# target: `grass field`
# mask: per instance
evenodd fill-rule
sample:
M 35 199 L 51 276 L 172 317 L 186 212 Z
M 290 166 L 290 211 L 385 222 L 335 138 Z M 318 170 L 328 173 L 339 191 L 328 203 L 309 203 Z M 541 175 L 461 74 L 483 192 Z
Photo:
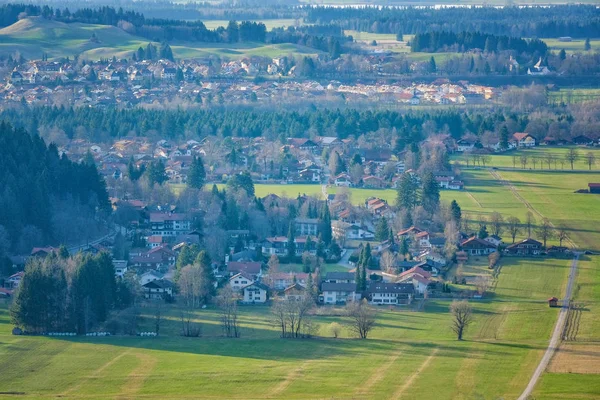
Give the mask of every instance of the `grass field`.
M 562 42 L 555 38 L 542 38 L 541 40 L 545 42 L 550 50 L 558 52 L 563 49 L 568 53 L 584 52 L 585 39 L 574 39 L 570 42 Z M 600 39 L 596 39 L 590 38 L 591 52 L 593 52 L 600 49 Z
M 347 331 L 342 331 L 342 339 L 328 339 L 327 325 L 334 321 L 344 323 L 343 317 L 317 316 L 322 338 L 311 340 L 282 340 L 269 322 L 267 308 L 244 307 L 240 310 L 243 330 L 241 339 L 221 339 L 217 315 L 210 309 L 198 311 L 197 318 L 203 325 L 203 337 L 196 339 L 178 337 L 177 310 L 171 310 L 158 338 L 119 337 L 59 339 L 55 338 L 11 336 L 6 310 L 0 307 L 0 355 L 11 362 L 0 363 L 0 393 L 20 393 L 20 398 L 158 398 L 162 399 L 199 398 L 326 398 L 394 399 L 517 398 L 542 354 L 558 311 L 548 308 L 544 300 L 550 295 L 561 295 L 568 271 L 568 261 L 506 259 L 496 287 L 489 299 L 474 303 L 475 319 L 463 342 L 457 342 L 449 331 L 448 301 L 428 301 L 424 312 L 378 309 L 379 326 L 367 341 L 350 339 Z M 152 320 L 147 318 L 142 329 L 151 330 Z M 152 309 L 144 311 L 152 316 Z
M 294 26 L 298 24 L 303 25 L 303 20 L 287 19 L 264 19 L 262 20 L 253 20 L 253 22 L 261 23 L 265 24 L 267 31 L 271 30 L 275 28 Z M 203 20 L 204 25 L 209 29 L 216 29 L 220 27 L 227 27 L 229 20 Z
M 562 88 L 557 91 L 553 91 L 548 93 L 548 102 L 555 104 L 569 104 L 580 103 L 595 100 L 600 98 L 600 89 L 588 89 L 578 88 L 576 89 Z
M 80 55 L 81 58 L 90 59 L 108 58 L 113 56 L 122 57 L 130 57 L 133 51 L 148 44 L 149 40 L 144 38 L 131 35 L 119 28 L 111 26 L 75 23 L 67 24 L 55 21 L 51 21 L 36 17 L 23 19 L 8 27 L 0 29 L 0 54 L 11 55 L 18 51 L 24 56 L 31 59 L 40 58 L 45 52 L 50 58 Z M 171 47 L 176 58 L 186 58 L 205 57 L 209 55 L 216 55 L 232 59 L 236 59 L 254 55 L 272 57 L 290 54 L 317 54 L 318 50 L 299 45 L 288 44 L 240 43 L 232 44 L 216 43 L 183 42 L 173 41 Z M 100 42 L 89 41 L 94 33 Z

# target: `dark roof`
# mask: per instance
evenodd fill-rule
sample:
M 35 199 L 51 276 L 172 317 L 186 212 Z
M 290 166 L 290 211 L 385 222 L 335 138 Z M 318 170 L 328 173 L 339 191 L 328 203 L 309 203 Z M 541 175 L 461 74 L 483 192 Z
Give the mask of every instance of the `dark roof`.
M 347 272 L 327 272 L 325 276 L 325 280 L 354 280 L 355 277 L 353 273 Z
M 247 286 L 243 287 L 243 289 L 242 290 L 253 287 L 256 287 L 263 290 L 268 291 L 269 289 L 269 287 L 264 284 L 260 282 L 253 282 L 253 283 Z
M 517 242 L 508 246 L 507 245 L 507 249 L 515 248 L 519 246 L 520 245 L 525 244 L 536 245 L 541 247 L 542 243 L 536 240 L 529 238 L 527 239 L 525 239 L 519 242 Z
M 262 264 L 259 262 L 241 262 L 231 261 L 227 263 L 227 271 L 231 273 L 244 272 L 249 274 L 253 274 L 255 275 L 260 273 Z
M 164 279 L 160 279 L 158 280 L 154 280 L 149 282 L 144 285 L 143 286 L 147 288 L 153 288 L 151 287 L 157 288 L 161 288 L 165 289 L 173 287 L 173 283 L 171 281 Z
M 376 282 L 372 282 L 368 284 L 367 291 L 369 293 L 385 293 L 406 294 L 410 294 L 414 293 L 414 288 L 413 284 L 409 283 L 394 283 Z
M 348 292 L 355 291 L 356 289 L 356 284 L 354 283 L 334 283 L 324 282 L 321 287 L 322 291 L 343 291 Z

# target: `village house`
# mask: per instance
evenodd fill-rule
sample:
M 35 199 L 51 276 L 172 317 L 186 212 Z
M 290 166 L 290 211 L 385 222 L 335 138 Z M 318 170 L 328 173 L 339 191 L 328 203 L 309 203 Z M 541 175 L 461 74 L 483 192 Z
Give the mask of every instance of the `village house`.
M 378 305 L 396 305 L 403 304 L 405 305 L 410 304 L 414 296 L 414 287 L 412 283 L 397 283 L 375 282 L 370 282 L 367 287 L 366 293 L 370 303 Z
M 140 284 L 142 286 L 151 281 L 161 279 L 164 277 L 164 274 L 154 270 L 149 270 L 138 276 L 138 280 Z
M 20 271 L 8 277 L 5 282 L 5 287 L 8 289 L 14 290 L 14 289 L 18 288 L 19 285 L 24 275 L 24 271 Z
M 308 273 L 296 273 L 274 272 L 276 273 L 271 273 L 265 277 L 264 282 L 266 284 L 274 290 L 283 290 L 288 287 L 296 283 L 306 286 L 308 282 Z M 313 277 L 316 283 L 317 276 L 313 272 Z
M 226 269 L 228 276 L 232 276 L 241 273 L 243 273 L 253 279 L 257 279 L 262 273 L 261 267 L 263 263 L 250 261 L 245 262 L 233 261 L 228 261 Z
M 412 283 L 414 287 L 415 293 L 423 295 L 427 292 L 428 287 L 431 282 L 431 274 L 418 266 L 416 266 L 402 273 L 401 273 L 396 283 Z
M 539 255 L 542 251 L 542 243 L 533 239 L 529 238 L 516 243 L 509 245 L 506 249 L 506 253 L 513 255 L 527 256 L 534 255 Z
M 119 260 L 113 259 L 112 261 L 114 268 L 115 273 L 115 277 L 119 278 L 123 278 L 125 274 L 128 270 L 127 266 L 128 264 L 128 260 Z
M 164 279 L 160 279 L 156 280 L 153 280 L 143 285 L 142 286 L 144 298 L 154 300 L 164 299 L 168 297 L 172 296 L 173 283 L 171 281 Z
M 295 218 L 295 224 L 296 234 L 302 236 L 309 236 L 316 237 L 318 233 L 318 228 L 319 220 L 315 218 Z
M 234 291 L 238 291 L 247 286 L 253 283 L 254 283 L 254 281 L 251 277 L 246 274 L 242 272 L 237 274 L 233 276 L 229 279 L 229 285 Z
M 520 148 L 524 147 L 526 148 L 531 147 L 535 147 L 536 145 L 536 139 L 529 134 L 527 133 L 522 132 L 518 132 L 513 134 L 512 139 L 509 141 L 512 142 L 515 146 Z
M 355 274 L 354 274 L 350 272 L 327 272 L 324 279 L 324 282 L 331 283 L 356 283 L 355 278 Z
M 323 304 L 345 304 L 348 302 L 352 302 L 360 299 L 360 295 L 356 293 L 356 282 L 322 282 L 321 289 L 322 295 L 320 296 Z
M 246 286 L 241 289 L 242 293 L 242 297 L 241 302 L 248 304 L 253 304 L 258 303 L 262 304 L 267 302 L 268 296 L 268 287 L 260 282 L 254 282 Z
M 289 286 L 284 289 L 283 294 L 284 299 L 288 301 L 303 301 L 307 294 L 306 288 L 300 284 L 296 282 Z
M 341 173 L 334 178 L 333 182 L 336 187 L 348 187 L 352 186 L 351 180 L 350 176 L 344 173 Z
M 461 249 L 471 255 L 487 255 L 493 253 L 498 248 L 491 243 L 475 236 L 472 237 L 461 242 Z
M 332 223 L 332 231 L 333 235 L 336 240 L 370 240 L 374 239 L 374 233 L 362 228 L 356 224 L 345 222 L 338 220 L 333 220 Z
M 284 236 L 279 236 L 267 238 L 263 244 L 262 249 L 263 254 L 282 256 L 287 256 L 287 248 L 288 238 Z M 302 255 L 305 251 L 313 255 L 316 255 L 316 240 L 311 240 L 311 244 L 307 247 L 307 237 L 305 236 L 294 237 L 295 249 L 295 255 L 298 256 Z
M 191 224 L 187 216 L 187 215 L 179 213 L 150 213 L 150 220 L 152 235 L 167 236 L 176 236 L 180 234 L 185 233 L 190 230 Z
M 490 243 L 496 247 L 501 246 L 499 245 L 503 244 L 502 238 L 497 235 L 491 235 L 487 237 L 484 240 Z

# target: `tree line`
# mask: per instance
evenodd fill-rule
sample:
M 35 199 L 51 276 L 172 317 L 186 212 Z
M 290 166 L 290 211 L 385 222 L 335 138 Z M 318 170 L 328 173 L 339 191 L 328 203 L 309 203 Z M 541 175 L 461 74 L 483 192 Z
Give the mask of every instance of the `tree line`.
M 307 7 L 306 22 L 317 24 L 338 24 L 345 29 L 376 33 L 407 34 L 416 34 L 430 31 L 469 32 L 480 32 L 498 35 L 507 35 L 519 37 L 550 37 L 569 36 L 579 38 L 595 37 L 600 30 L 600 10 L 592 5 L 569 5 L 565 6 L 539 7 L 505 7 L 501 8 L 487 7 L 476 8 L 460 7 L 452 7 L 436 9 L 431 7 L 366 7 L 362 8 L 344 7 Z
M 465 32 L 456 33 L 445 31 L 433 31 L 429 32 L 416 34 L 411 41 L 411 50 L 414 52 L 436 52 L 442 50 L 455 49 L 464 52 L 474 49 L 480 49 L 488 53 L 507 50 L 514 51 L 518 54 L 526 54 L 542 56 L 545 55 L 548 49 L 547 44 L 538 39 L 534 39 L 526 40 L 521 38 L 505 36 L 499 36 L 478 32 Z
M 10 310 L 12 321 L 16 326 L 27 332 L 34 333 L 61 332 L 75 332 L 83 335 L 108 320 L 112 311 L 129 306 L 136 290 L 134 286 L 124 281 L 116 282 L 114 268 L 110 255 L 106 253 L 100 253 L 96 256 L 80 254 L 72 257 L 53 253 L 44 259 L 34 258 L 28 262 Z

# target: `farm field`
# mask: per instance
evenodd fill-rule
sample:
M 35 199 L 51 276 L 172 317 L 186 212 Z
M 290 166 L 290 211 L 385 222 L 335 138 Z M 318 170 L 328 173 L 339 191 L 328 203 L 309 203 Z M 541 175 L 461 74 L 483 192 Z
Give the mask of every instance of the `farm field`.
M 567 329 L 569 340 L 562 343 L 558 351 L 550 363 L 548 370 L 543 376 L 534 394 L 534 398 L 553 399 L 568 399 L 597 398 L 600 391 L 600 260 L 598 257 L 591 258 L 585 255 L 580 262 L 578 271 L 577 284 L 574 295 L 574 301 L 579 305 L 580 311 L 573 313 L 572 328 Z
M 65 24 L 61 22 L 46 20 L 36 17 L 31 17 L 23 19 L 8 27 L 0 29 L 0 54 L 13 54 L 18 51 L 27 58 L 40 58 L 45 52 L 49 58 L 79 55 L 84 58 L 130 57 L 133 51 L 148 44 L 150 40 L 132 35 L 119 28 L 111 26 L 76 23 Z M 255 55 L 273 57 L 291 53 L 302 54 L 315 54 L 319 51 L 304 46 L 289 44 L 239 43 L 234 44 L 220 43 L 178 42 L 173 40 L 171 47 L 176 58 L 190 58 L 214 55 L 234 59 Z M 92 34 L 96 35 L 98 42 L 91 41 Z M 154 45 L 159 46 L 159 42 Z
M 570 164 L 564 159 L 570 147 L 539 146 L 534 148 L 512 151 L 501 154 L 496 154 L 490 155 L 491 161 L 486 165 L 487 167 L 510 168 L 516 168 L 521 169 L 520 158 L 521 155 L 525 155 L 529 158 L 525 169 L 540 170 L 570 170 Z M 590 171 L 585 155 L 590 152 L 595 155 L 596 163 L 591 167 L 591 171 L 600 171 L 600 148 L 596 148 L 581 146 L 576 148 L 579 157 L 574 163 L 574 170 Z M 467 155 L 452 155 L 451 160 L 455 162 L 459 161 L 463 166 L 467 166 Z M 552 162 L 549 169 L 544 157 L 549 154 L 556 156 L 556 163 Z M 532 159 L 534 158 L 540 159 L 534 169 Z M 513 156 L 517 157 L 513 162 Z
M 474 302 L 475 319 L 463 342 L 456 341 L 449 329 L 448 301 L 429 300 L 423 312 L 383 308 L 378 309 L 379 326 L 368 340 L 350 339 L 346 330 L 340 339 L 328 339 L 327 326 L 332 322 L 345 322 L 340 316 L 316 316 L 321 337 L 311 340 L 282 340 L 268 320 L 268 310 L 263 307 L 241 307 L 240 314 L 243 330 L 241 339 L 221 339 L 217 313 L 210 309 L 198 311 L 197 318 L 203 325 L 203 337 L 194 339 L 178 337 L 178 311 L 174 308 L 169 310 L 159 338 L 122 337 L 65 339 L 44 337 L 19 337 L 10 335 L 11 327 L 5 307 L 0 308 L 0 355 L 11 363 L 0 363 L 0 393 L 19 393 L 21 398 L 78 398 L 135 397 L 168 399 L 183 398 L 308 398 L 326 397 L 371 399 L 388 398 L 417 399 L 492 398 L 517 398 L 542 354 L 558 311 L 547 307 L 545 300 L 550 294 L 561 295 L 568 270 L 568 260 L 543 260 L 505 259 L 492 299 Z M 141 331 L 152 329 L 152 309 L 144 309 L 145 318 Z
M 540 39 L 546 43 L 550 50 L 557 52 L 563 49 L 568 53 L 584 52 L 585 39 L 574 39 L 570 42 L 562 42 L 557 39 L 559 38 L 542 38 Z M 590 38 L 590 43 L 592 52 L 600 48 L 600 39 L 596 38 Z
M 557 104 L 565 103 L 566 104 L 580 103 L 593 100 L 600 98 L 600 89 L 596 89 L 582 88 L 574 89 L 562 88 L 557 91 L 548 92 L 548 99 L 550 103 Z

